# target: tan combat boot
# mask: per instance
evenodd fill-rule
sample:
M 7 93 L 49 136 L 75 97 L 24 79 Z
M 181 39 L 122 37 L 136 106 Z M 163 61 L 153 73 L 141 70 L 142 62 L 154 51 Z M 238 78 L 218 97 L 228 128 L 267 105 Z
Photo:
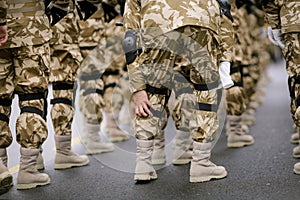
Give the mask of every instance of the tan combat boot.
M 13 184 L 13 178 L 11 174 L 9 172 L 7 168 L 7 155 L 6 148 L 0 148 L 0 195 L 6 193 L 10 189 Z
M 192 159 L 192 152 L 190 149 L 191 143 L 193 143 L 192 138 L 191 140 L 191 135 L 189 131 L 185 131 L 177 130 L 176 133 L 174 140 L 174 150 L 173 159 L 172 163 L 175 165 L 179 165 L 188 164 Z
M 227 123 L 228 123 L 226 132 L 227 132 L 228 137 L 227 138 L 227 146 L 230 147 L 241 147 L 250 145 L 254 143 L 254 140 L 252 136 L 250 135 L 245 134 L 245 131 L 243 131 L 242 126 L 242 120 L 241 116 L 237 116 L 229 115 L 227 117 Z
M 251 109 L 252 108 L 247 108 L 245 112 L 242 115 L 242 120 L 243 124 L 248 125 L 246 126 L 250 126 L 254 124 L 256 120 L 254 114 L 255 116 L 255 110 Z
M 208 181 L 212 179 L 219 179 L 223 178 L 227 176 L 227 172 L 225 168 L 222 166 L 217 166 L 208 159 L 210 159 L 211 151 L 211 143 L 203 143 L 195 142 L 194 140 L 194 146 L 192 159 L 190 169 L 190 182 L 203 182 Z
M 294 129 L 297 129 L 297 131 L 291 135 L 290 143 L 291 142 L 293 144 L 299 144 L 300 140 L 300 129 L 299 131 L 297 127 Z
M 166 162 L 165 145 L 165 134 L 163 130 L 154 138 L 154 146 L 152 156 L 152 164 L 154 165 L 158 165 L 165 164 Z
M 300 174 L 300 162 L 299 162 L 295 164 L 294 167 L 294 173 L 299 174 Z
M 80 166 L 84 166 L 88 164 L 89 162 L 89 160 L 87 156 L 85 155 L 79 155 L 72 151 L 71 148 L 71 136 L 69 135 L 55 135 L 56 153 L 54 169 L 67 169 L 73 167 Z
M 106 123 L 104 127 L 104 131 L 107 134 L 110 141 L 111 142 L 118 142 L 130 139 L 130 135 L 127 132 L 120 129 L 115 118 L 114 119 L 113 113 L 105 112 Z
M 85 130 L 87 131 L 86 136 L 87 134 L 86 141 L 86 153 L 89 154 L 98 154 L 107 152 L 111 152 L 114 150 L 114 146 L 112 143 L 108 142 L 109 143 L 104 142 L 101 140 L 101 136 L 99 134 L 100 130 L 100 126 L 97 124 L 87 124 L 85 125 L 87 129 Z
M 296 158 L 300 158 L 300 143 L 297 147 L 293 148 L 293 157 Z
M 136 165 L 134 179 L 137 183 L 141 183 L 148 182 L 152 180 L 157 179 L 157 175 L 155 170 L 152 165 L 151 158 L 153 150 L 153 145 L 154 141 L 152 140 L 138 140 L 137 138 L 136 143 L 137 147 L 137 151 L 136 155 L 137 155 L 136 161 Z
M 37 158 L 37 165 L 36 166 L 37 170 L 43 170 L 44 168 L 44 162 L 42 154 L 43 150 L 41 146 L 40 148 L 40 151 Z
M 20 166 L 18 175 L 17 180 L 17 189 L 27 189 L 34 188 L 38 186 L 41 186 L 46 185 L 50 183 L 50 179 L 48 175 L 44 173 L 40 173 L 37 169 L 36 166 L 37 162 L 37 158 L 40 151 L 40 149 L 22 148 L 20 150 L 21 157 L 20 160 Z

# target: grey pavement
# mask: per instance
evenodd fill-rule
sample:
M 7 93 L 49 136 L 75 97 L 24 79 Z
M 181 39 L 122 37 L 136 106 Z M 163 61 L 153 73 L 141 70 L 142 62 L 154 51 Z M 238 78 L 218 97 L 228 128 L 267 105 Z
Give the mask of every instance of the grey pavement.
M 201 183 L 189 183 L 189 165 L 177 166 L 170 164 L 172 152 L 171 141 L 174 136 L 174 126 L 171 120 L 166 130 L 167 138 L 167 156 L 168 161 L 166 165 L 157 167 L 158 179 L 147 184 L 136 185 L 133 179 L 135 141 L 133 135 L 129 141 L 114 144 L 117 151 L 96 156 L 90 156 L 89 166 L 64 170 L 53 170 L 55 152 L 54 147 L 53 130 L 48 118 L 49 130 L 49 136 L 43 147 L 46 167 L 44 171 L 51 176 L 51 184 L 46 186 L 28 190 L 17 190 L 14 185 L 9 192 L 0 196 L 0 199 L 22 200 L 55 199 L 67 200 L 72 199 L 99 199 L 103 200 L 116 199 L 136 200 L 169 199 L 212 199 L 233 200 L 237 199 L 262 200 L 268 199 L 277 200 L 295 200 L 300 199 L 300 175 L 293 174 L 293 165 L 298 161 L 292 157 L 292 150 L 295 145 L 290 144 L 290 137 L 293 132 L 292 121 L 289 110 L 289 97 L 287 83 L 287 77 L 284 64 L 280 62 L 272 65 L 267 69 L 271 80 L 266 86 L 267 92 L 264 98 L 264 104 L 256 111 L 256 123 L 250 129 L 250 133 L 255 139 L 255 145 L 242 148 L 226 148 L 226 135 L 222 133 L 213 149 L 211 160 L 217 164 L 225 166 L 229 175 L 224 179 Z M 9 149 L 9 166 L 16 182 L 19 154 L 19 147 L 15 141 Z M 85 150 L 84 145 L 80 144 L 81 130 L 80 117 L 76 117 L 73 128 L 74 132 L 73 150 L 80 154 L 84 154 Z M 12 116 L 11 126 L 14 131 L 13 123 L 16 117 Z M 13 113 L 18 114 L 15 101 Z M 129 130 L 127 126 L 123 128 Z

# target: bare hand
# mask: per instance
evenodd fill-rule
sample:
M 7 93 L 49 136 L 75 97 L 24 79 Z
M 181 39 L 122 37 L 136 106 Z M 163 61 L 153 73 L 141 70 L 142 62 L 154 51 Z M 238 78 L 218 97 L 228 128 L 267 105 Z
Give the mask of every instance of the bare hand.
M 135 105 L 135 114 L 139 116 L 147 117 L 148 116 L 152 116 L 152 114 L 149 109 L 150 107 L 154 109 L 153 105 L 152 105 L 148 99 L 148 98 L 147 94 L 145 90 L 141 90 L 141 91 L 136 92 L 133 94 L 133 98 Z
M 4 26 L 0 26 L 0 46 L 1 46 L 7 41 L 8 37 L 7 27 L 5 24 Z

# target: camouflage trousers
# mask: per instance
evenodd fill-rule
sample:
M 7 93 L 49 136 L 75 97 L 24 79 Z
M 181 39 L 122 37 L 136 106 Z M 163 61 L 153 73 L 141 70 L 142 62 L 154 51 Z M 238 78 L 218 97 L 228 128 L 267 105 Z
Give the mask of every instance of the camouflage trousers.
M 50 59 L 50 49 L 48 44 L 43 45 L 27 46 L 0 50 L 0 121 L 0 148 L 7 148 L 12 142 L 12 135 L 9 126 L 9 120 L 11 113 L 11 106 L 14 94 L 18 94 L 19 100 L 19 105 L 21 112 L 17 119 L 16 126 L 16 138 L 18 143 L 25 148 L 39 148 L 47 138 L 48 132 L 45 120 L 46 116 L 46 102 L 48 86 L 48 82 Z
M 210 30 L 199 27 L 190 26 L 186 26 L 159 36 L 153 39 L 153 43 L 150 43 L 150 48 L 145 48 L 142 54 L 137 58 L 135 62 L 128 66 L 130 82 L 133 86 L 137 77 L 135 73 L 141 73 L 147 86 L 146 90 L 149 100 L 153 105 L 156 110 L 152 110 L 153 116 L 144 117 L 136 116 L 134 122 L 134 130 L 136 138 L 146 140 L 154 138 L 159 131 L 163 128 L 165 122 L 163 113 L 165 113 L 169 93 L 164 91 L 172 90 L 175 82 L 175 74 L 180 74 L 193 84 L 191 96 L 185 95 L 177 99 L 177 105 L 176 110 L 181 110 L 181 115 L 187 115 L 180 119 L 178 113 L 175 117 L 177 122 L 177 127 L 188 124 L 188 128 L 191 133 L 194 140 L 201 141 L 212 141 L 218 128 L 216 108 L 217 100 L 216 88 L 202 89 L 196 89 L 193 85 L 198 85 L 205 86 L 218 81 L 218 69 L 216 60 L 217 50 L 217 43 L 212 32 Z M 186 66 L 176 67 L 177 57 L 184 57 L 191 64 Z
M 232 68 L 231 69 L 231 77 L 234 83 L 234 86 L 230 88 L 225 90 L 226 100 L 226 111 L 228 115 L 233 115 L 237 116 L 242 115 L 242 114 L 246 109 L 246 97 L 243 86 L 243 80 L 242 73 L 243 67 L 237 63 L 234 63 Z
M 300 127 L 300 33 L 287 33 L 284 35 L 285 43 L 285 47 L 283 51 L 283 53 L 286 63 L 286 69 L 289 76 L 289 86 L 291 101 L 290 108 L 291 112 L 294 122 L 299 129 Z
M 56 46 L 51 46 L 52 54 L 51 58 L 50 77 L 50 83 L 52 83 L 53 97 L 51 100 L 52 107 L 50 112 L 55 134 L 60 135 L 71 135 L 72 131 L 71 127 L 74 115 L 74 108 L 73 104 L 74 98 L 74 92 L 77 90 L 74 84 L 77 77 L 77 72 L 81 62 L 83 61 L 78 45 L 68 45 L 63 48 Z
M 103 121 L 102 112 L 104 111 L 112 113 L 115 118 L 118 118 L 121 108 L 124 102 L 124 97 L 129 99 L 130 95 L 128 87 L 128 76 L 126 70 L 124 53 L 123 53 L 121 45 L 122 38 L 119 36 L 113 36 L 101 41 L 99 45 L 88 52 L 87 49 L 83 49 L 86 57 L 80 68 L 79 73 L 80 93 L 79 96 L 79 107 L 84 119 L 86 123 L 93 124 L 99 124 Z

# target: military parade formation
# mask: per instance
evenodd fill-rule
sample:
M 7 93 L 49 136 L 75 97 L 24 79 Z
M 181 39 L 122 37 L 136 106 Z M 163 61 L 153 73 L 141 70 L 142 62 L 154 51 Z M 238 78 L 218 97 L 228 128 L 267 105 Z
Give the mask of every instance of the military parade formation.
M 254 144 L 255 140 L 248 128 L 255 123 L 255 112 L 263 102 L 264 86 L 268 80 L 267 69 L 275 55 L 279 52 L 285 61 L 290 99 L 290 110 L 295 132 L 291 134 L 291 143 L 298 144 L 293 150 L 293 158 L 300 158 L 300 4 L 297 0 L 150 0 L 0 0 L 0 194 L 4 194 L 15 185 L 18 190 L 30 189 L 50 184 L 51 180 L 48 174 L 40 172 L 44 169 L 43 151 L 49 151 L 41 146 L 48 139 L 48 129 L 46 119 L 49 114 L 54 130 L 55 151 L 54 170 L 61 170 L 89 165 L 89 155 L 113 152 L 115 148 L 114 143 L 130 140 L 131 134 L 120 128 L 120 124 L 126 124 L 132 127 L 136 143 L 136 156 L 135 169 L 133 178 L 136 184 L 147 183 L 159 178 L 154 166 L 166 164 L 166 127 L 170 117 L 175 124 L 176 130 L 174 134 L 172 164 L 177 165 L 190 164 L 189 182 L 196 183 L 225 178 L 227 174 L 226 168 L 210 161 L 212 150 L 220 124 L 221 101 L 225 104 L 226 120 L 223 128 L 226 135 L 228 148 L 241 148 Z M 85 145 L 86 155 L 80 155 L 72 150 L 72 125 L 76 112 L 82 116 L 83 122 L 81 142 Z M 7 149 L 13 142 L 14 134 L 20 149 L 20 165 L 15 184 L 8 168 L 8 158 Z M 15 124 L 15 133 L 11 131 L 9 124 L 12 110 L 12 101 L 17 95 L 20 111 Z M 300 174 L 300 161 L 292 167 L 295 174 Z M 129 115 L 121 116 L 121 110 L 125 108 Z M 107 134 L 108 141 L 104 139 L 100 132 Z M 50 110 L 47 100 L 50 95 Z M 50 85 L 52 89 L 50 94 L 48 89 Z

